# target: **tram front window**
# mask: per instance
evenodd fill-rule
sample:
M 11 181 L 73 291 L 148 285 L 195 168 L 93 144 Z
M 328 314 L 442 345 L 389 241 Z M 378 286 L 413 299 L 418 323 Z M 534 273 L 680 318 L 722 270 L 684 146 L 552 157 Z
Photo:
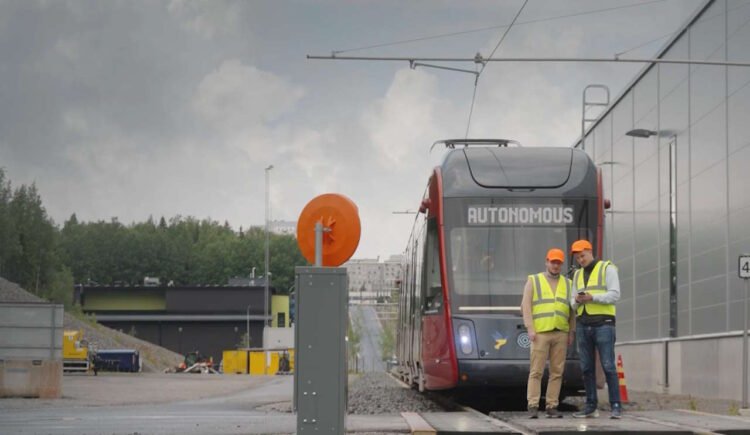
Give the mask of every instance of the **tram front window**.
M 528 275 L 542 271 L 544 267 L 544 260 L 547 250 L 553 246 L 566 250 L 570 234 L 586 234 L 584 229 L 565 227 L 508 227 L 458 227 L 450 230 L 450 249 L 452 284 L 452 292 L 458 296 L 464 295 L 477 302 L 484 304 L 492 304 L 491 300 L 478 301 L 474 296 L 484 296 L 521 295 Z M 565 264 L 564 271 L 571 265 Z

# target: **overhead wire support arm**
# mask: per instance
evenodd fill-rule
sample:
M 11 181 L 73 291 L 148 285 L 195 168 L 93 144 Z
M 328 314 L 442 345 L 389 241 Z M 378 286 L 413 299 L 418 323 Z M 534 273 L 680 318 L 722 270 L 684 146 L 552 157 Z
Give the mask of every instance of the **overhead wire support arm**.
M 480 72 L 470 70 L 455 68 L 437 65 L 421 63 L 419 62 L 410 62 L 410 68 L 415 69 L 419 66 L 423 67 L 430 68 L 460 72 L 472 74 L 478 76 Z
M 570 63 L 636 63 L 669 64 L 709 65 L 722 66 L 727 66 L 750 67 L 750 62 L 724 61 L 678 59 L 630 58 L 576 58 L 554 57 L 547 58 L 543 57 L 510 57 L 506 58 L 496 57 L 490 58 L 481 58 L 479 63 L 496 62 L 537 62 L 542 63 L 547 62 Z M 477 63 L 477 58 L 451 58 L 429 57 L 420 58 L 418 57 L 388 57 L 356 56 L 329 56 L 307 55 L 307 59 L 316 60 L 339 60 L 372 61 L 402 61 L 410 64 L 420 62 L 468 62 Z

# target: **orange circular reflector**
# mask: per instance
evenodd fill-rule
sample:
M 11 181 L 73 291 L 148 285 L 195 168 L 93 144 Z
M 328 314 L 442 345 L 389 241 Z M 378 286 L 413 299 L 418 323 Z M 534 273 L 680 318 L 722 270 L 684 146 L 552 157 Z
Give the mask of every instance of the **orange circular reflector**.
M 347 261 L 355 252 L 360 240 L 361 226 L 357 206 L 347 197 L 340 194 L 330 193 L 318 196 L 309 202 L 302 211 L 299 217 L 297 227 L 297 238 L 299 249 L 309 263 L 314 264 L 315 260 L 315 225 L 318 221 L 331 230 L 323 233 L 323 242 L 322 265 L 336 267 Z

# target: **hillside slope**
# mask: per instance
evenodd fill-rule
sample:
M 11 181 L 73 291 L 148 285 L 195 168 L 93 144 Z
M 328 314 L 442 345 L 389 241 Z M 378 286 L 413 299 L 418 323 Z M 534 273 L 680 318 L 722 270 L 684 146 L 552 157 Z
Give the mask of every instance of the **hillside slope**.
M 83 335 L 95 349 L 111 349 L 122 348 L 137 349 L 142 357 L 143 371 L 160 372 L 167 368 L 175 367 L 181 363 L 183 359 L 181 355 L 159 346 L 139 339 L 118 331 L 108 328 L 93 321 L 83 321 L 65 312 L 64 317 L 64 330 L 83 330 Z M 19 302 L 47 302 L 36 296 L 17 285 L 0 277 L 0 303 Z

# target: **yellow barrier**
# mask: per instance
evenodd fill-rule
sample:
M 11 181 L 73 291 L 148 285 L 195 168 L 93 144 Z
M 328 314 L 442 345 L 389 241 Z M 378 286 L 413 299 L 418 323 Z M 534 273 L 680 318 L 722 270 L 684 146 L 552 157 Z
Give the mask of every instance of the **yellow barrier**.
M 248 374 L 248 350 L 230 350 L 223 352 L 223 370 L 225 374 Z
M 294 349 L 265 350 L 261 349 L 239 349 L 237 350 L 227 350 L 223 351 L 223 370 L 225 374 L 275 375 L 279 372 L 281 358 L 285 352 L 289 360 L 289 372 L 293 372 L 295 364 Z
M 250 375 L 265 375 L 266 371 L 265 352 L 261 350 L 262 351 L 250 351 Z

